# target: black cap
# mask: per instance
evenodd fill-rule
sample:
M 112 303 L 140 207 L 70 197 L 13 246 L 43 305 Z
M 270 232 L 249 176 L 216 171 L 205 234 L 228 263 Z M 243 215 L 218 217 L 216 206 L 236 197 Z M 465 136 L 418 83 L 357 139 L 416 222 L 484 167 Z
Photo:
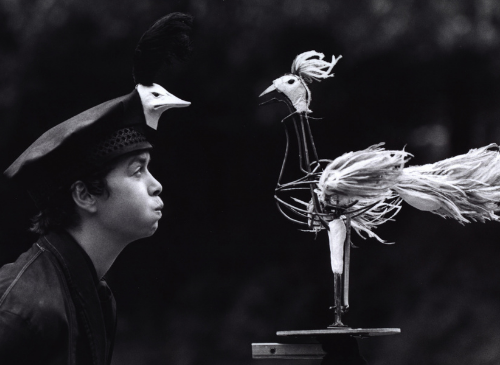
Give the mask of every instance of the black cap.
M 70 182 L 70 180 L 89 172 L 93 169 L 118 156 L 136 150 L 152 148 L 145 135 L 146 123 L 141 101 L 138 93 L 135 89 L 132 93 L 106 102 L 87 110 L 64 122 L 57 125 L 46 132 L 18 157 L 4 173 L 6 177 L 26 188 L 39 204 L 39 196 L 50 195 L 50 190 Z

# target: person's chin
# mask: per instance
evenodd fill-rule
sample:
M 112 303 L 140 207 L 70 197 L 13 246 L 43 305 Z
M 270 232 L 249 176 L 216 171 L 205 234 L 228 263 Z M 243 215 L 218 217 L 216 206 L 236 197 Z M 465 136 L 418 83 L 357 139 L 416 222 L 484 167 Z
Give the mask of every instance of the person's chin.
M 151 224 L 146 230 L 145 228 L 141 235 L 138 239 L 145 238 L 152 236 L 156 231 L 158 228 L 158 220 L 157 220 Z
M 154 234 L 158 228 L 159 224 L 159 223 L 157 220 L 153 225 L 151 231 L 152 232 L 148 235 L 150 236 Z

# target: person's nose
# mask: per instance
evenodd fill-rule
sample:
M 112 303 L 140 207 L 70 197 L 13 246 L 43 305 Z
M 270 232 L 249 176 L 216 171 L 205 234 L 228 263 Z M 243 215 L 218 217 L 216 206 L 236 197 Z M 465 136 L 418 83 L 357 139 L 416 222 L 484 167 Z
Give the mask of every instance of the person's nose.
M 149 187 L 149 191 L 150 195 L 154 196 L 158 196 L 161 193 L 162 189 L 162 185 L 152 174 L 150 175 L 151 179 Z

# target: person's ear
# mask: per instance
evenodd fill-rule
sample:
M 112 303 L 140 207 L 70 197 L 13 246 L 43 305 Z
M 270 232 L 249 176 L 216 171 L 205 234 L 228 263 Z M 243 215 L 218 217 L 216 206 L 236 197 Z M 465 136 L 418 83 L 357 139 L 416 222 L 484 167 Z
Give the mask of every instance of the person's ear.
M 83 210 L 89 213 L 93 213 L 97 210 L 95 197 L 91 194 L 89 192 L 85 184 L 81 181 L 77 181 L 71 185 L 71 189 L 72 193 L 72 197 L 76 205 Z

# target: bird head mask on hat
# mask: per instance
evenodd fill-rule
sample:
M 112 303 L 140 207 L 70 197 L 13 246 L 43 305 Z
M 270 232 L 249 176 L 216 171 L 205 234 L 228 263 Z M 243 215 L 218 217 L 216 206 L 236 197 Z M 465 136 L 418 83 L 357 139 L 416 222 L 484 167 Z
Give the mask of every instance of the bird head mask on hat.
M 134 54 L 134 78 L 137 86 L 130 94 L 108 101 L 85 111 L 57 125 L 46 132 L 18 157 L 4 173 L 6 177 L 25 187 L 39 207 L 43 206 L 52 189 L 71 182 L 83 174 L 89 172 L 114 158 L 133 151 L 153 148 L 147 137 L 151 130 L 156 130 L 160 116 L 166 109 L 190 106 L 190 102 L 185 101 L 178 98 L 153 81 L 160 69 L 174 59 L 184 59 L 190 51 L 190 35 L 192 20 L 191 16 L 180 13 L 172 13 L 160 19 L 141 37 Z

